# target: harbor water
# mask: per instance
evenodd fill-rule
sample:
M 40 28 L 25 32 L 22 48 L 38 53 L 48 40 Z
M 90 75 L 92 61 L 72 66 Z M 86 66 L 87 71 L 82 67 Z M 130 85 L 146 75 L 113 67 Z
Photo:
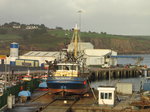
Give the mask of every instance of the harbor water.
M 121 82 L 125 82 L 132 83 L 133 85 L 133 91 L 140 91 L 141 87 L 142 89 L 142 85 L 145 81 L 145 78 L 143 77 L 138 77 L 134 78 L 126 78 L 118 79 L 102 80 L 96 81 L 91 83 L 91 87 L 97 89 L 97 87 L 102 85 L 104 86 L 108 85 L 115 86 L 116 83 Z M 118 64 L 123 64 L 125 65 L 130 64 L 134 65 L 136 63 L 136 59 L 128 58 L 119 58 L 118 60 L 117 58 Z M 139 55 L 137 54 L 135 55 L 131 55 L 134 56 L 140 56 L 144 58 L 144 60 L 139 64 L 143 65 L 147 65 L 150 69 L 150 54 L 143 54 L 145 55 L 141 54 L 143 55 L 139 54 Z

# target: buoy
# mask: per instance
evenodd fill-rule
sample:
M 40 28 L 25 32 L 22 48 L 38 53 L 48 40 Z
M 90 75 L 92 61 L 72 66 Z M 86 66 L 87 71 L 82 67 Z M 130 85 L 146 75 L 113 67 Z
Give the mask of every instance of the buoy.
M 15 95 L 12 95 L 12 103 L 14 106 L 15 102 Z

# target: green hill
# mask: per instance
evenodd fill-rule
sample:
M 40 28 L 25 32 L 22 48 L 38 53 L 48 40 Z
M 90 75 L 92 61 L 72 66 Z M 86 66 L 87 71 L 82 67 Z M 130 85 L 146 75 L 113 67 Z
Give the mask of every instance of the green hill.
M 45 27 L 41 27 L 41 25 L 38 29 L 28 30 L 24 28 L 15 29 L 11 27 L 2 26 L 0 29 L 0 48 L 1 54 L 8 54 L 9 56 L 9 47 L 10 43 L 15 42 L 19 43 L 20 47 L 20 53 L 22 54 L 29 51 L 34 50 L 49 51 L 53 51 L 60 50 L 65 47 L 65 45 L 69 43 L 72 37 L 72 30 L 54 29 L 49 29 Z M 81 32 L 81 40 L 85 42 L 90 42 L 98 49 L 102 49 L 104 48 L 116 50 L 119 53 L 150 53 L 150 36 L 132 36 L 114 35 L 108 34 L 101 32 L 103 33 L 89 32 Z

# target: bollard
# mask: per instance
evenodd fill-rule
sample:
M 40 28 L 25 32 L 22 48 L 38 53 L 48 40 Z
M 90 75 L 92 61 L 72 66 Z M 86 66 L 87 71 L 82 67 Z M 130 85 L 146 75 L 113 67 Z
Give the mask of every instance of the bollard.
M 12 103 L 13 103 L 12 99 L 12 95 L 10 94 L 7 98 L 7 104 L 9 109 L 12 109 Z
M 15 95 L 12 95 L 12 105 L 15 105 Z
M 144 73 L 144 75 L 146 78 L 148 73 L 146 69 L 145 68 Z

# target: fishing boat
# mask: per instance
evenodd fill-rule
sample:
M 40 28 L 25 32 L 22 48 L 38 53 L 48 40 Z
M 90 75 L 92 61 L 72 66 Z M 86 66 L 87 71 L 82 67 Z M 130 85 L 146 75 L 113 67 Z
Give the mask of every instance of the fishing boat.
M 87 78 L 84 76 L 86 76 L 82 68 L 84 67 L 81 67 L 81 63 L 79 63 L 78 58 L 79 60 L 78 51 L 78 42 L 79 38 L 78 34 L 79 28 L 78 30 L 77 25 L 74 29 L 73 38 L 72 40 L 74 40 L 74 48 L 73 53 L 67 53 L 65 61 L 61 61 L 57 63 L 54 64 L 55 68 L 55 70 L 49 76 L 47 80 L 47 85 L 50 93 L 62 93 L 64 96 L 64 93 L 79 94 L 84 94 L 88 92 L 89 88 L 89 86 Z
M 88 92 L 89 88 L 87 81 L 87 79 L 83 77 L 82 76 L 80 72 L 80 69 L 79 64 L 75 63 L 58 63 L 57 65 L 57 69 L 55 73 L 54 72 L 53 76 L 49 77 L 47 81 L 47 85 L 48 85 L 49 92 L 54 93 L 58 93 L 62 92 L 78 94 L 83 94 L 87 92 Z
M 33 77 L 30 75 L 30 70 L 28 70 L 26 75 L 23 75 L 21 80 L 24 81 L 31 81 Z

